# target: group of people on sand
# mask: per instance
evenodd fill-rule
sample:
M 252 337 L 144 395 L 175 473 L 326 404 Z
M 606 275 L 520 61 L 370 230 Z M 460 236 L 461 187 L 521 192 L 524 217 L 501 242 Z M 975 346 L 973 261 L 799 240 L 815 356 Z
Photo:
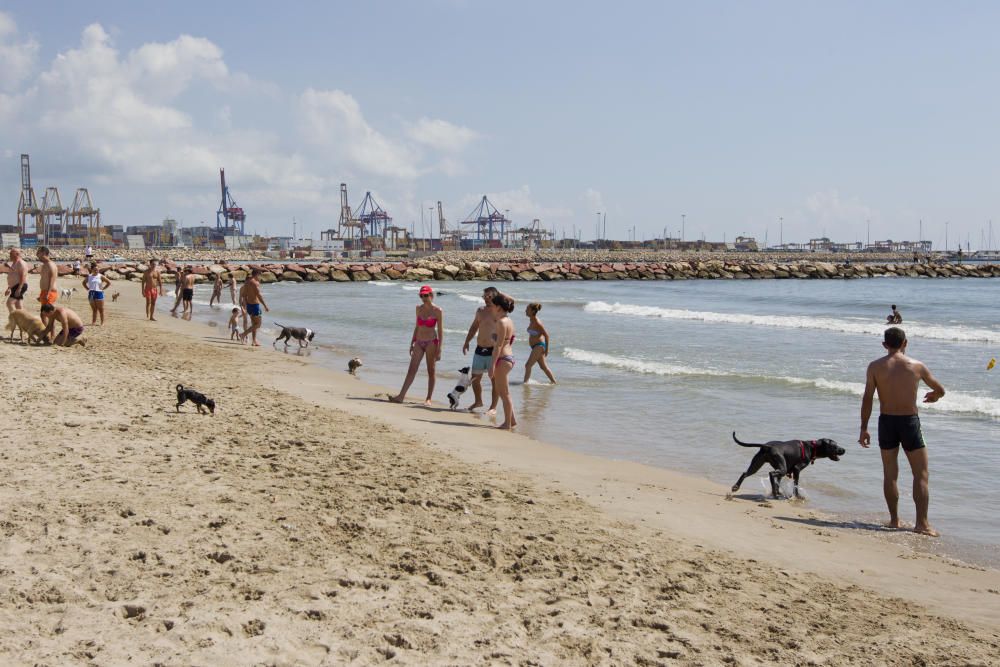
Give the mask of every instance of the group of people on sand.
M 471 341 L 475 338 L 476 343 L 470 368 L 474 401 L 468 410 L 473 411 L 484 407 L 482 381 L 484 374 L 492 381 L 492 395 L 488 414 L 495 415 L 499 404 L 503 407 L 504 421 L 498 428 L 509 430 L 517 425 L 509 388 L 509 377 L 516 364 L 513 349 L 515 329 L 510 317 L 515 308 L 515 300 L 491 286 L 483 290 L 484 305 L 477 309 L 463 345 L 463 355 L 469 354 Z M 444 337 L 443 310 L 434 303 L 434 291 L 428 284 L 419 289 L 420 304 L 415 309 L 416 320 L 409 347 L 410 363 L 400 392 L 388 400 L 399 403 L 403 401 L 417 374 L 421 361 L 426 361 L 428 384 L 425 405 L 430 405 L 435 387 L 435 371 L 437 362 L 441 359 Z M 538 317 L 542 307 L 540 303 L 531 303 L 526 307 L 530 353 L 525 365 L 524 382 L 529 382 L 532 369 L 537 363 L 553 385 L 557 382 L 547 363 L 550 340 L 548 332 Z
M 43 246 L 36 249 L 36 256 L 39 262 L 39 293 L 37 300 L 40 305 L 39 316 L 45 326 L 42 337 L 46 342 L 62 346 L 85 345 L 84 322 L 78 314 L 67 306 L 57 305 L 60 294 L 58 287 L 59 273 L 47 247 Z M 28 290 L 28 274 L 30 270 L 19 248 L 10 248 L 6 287 L 5 292 L 7 312 L 25 310 L 24 299 Z M 98 272 L 96 264 L 91 263 L 88 274 L 83 280 L 83 285 L 88 291 L 88 301 L 91 305 L 92 315 L 91 325 L 104 324 L 105 315 L 103 306 L 104 292 L 112 282 Z M 60 324 L 60 330 L 57 335 L 54 328 Z
M 247 279 L 239 289 L 237 302 L 237 286 L 235 274 L 230 271 L 229 286 L 231 299 L 234 306 L 229 322 L 231 340 L 238 338 L 242 343 L 250 338 L 251 345 L 258 346 L 257 333 L 261 326 L 263 312 L 269 311 L 260 289 L 261 269 L 254 268 Z M 156 259 L 150 259 L 140 281 L 140 289 L 145 301 L 146 318 L 154 322 L 157 298 L 165 295 L 160 267 Z M 175 315 L 178 307 L 182 307 L 182 317 L 189 320 L 193 313 L 193 300 L 196 277 L 191 266 L 175 272 L 175 302 L 170 312 Z M 220 304 L 224 283 L 220 274 L 215 274 L 210 306 L 214 306 L 217 300 Z M 243 322 L 243 331 L 239 330 L 238 321 L 241 317 Z

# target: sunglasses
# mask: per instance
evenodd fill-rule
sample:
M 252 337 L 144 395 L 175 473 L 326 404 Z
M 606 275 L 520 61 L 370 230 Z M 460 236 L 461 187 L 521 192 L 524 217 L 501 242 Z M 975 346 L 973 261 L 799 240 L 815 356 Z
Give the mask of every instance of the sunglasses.
M 430 298 L 432 295 L 428 293 L 429 294 L 424 294 L 420 295 L 420 297 L 421 299 Z

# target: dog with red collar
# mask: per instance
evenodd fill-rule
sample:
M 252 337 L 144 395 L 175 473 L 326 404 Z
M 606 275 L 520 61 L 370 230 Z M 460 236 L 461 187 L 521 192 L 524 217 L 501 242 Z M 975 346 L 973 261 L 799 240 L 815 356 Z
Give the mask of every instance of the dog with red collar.
M 794 497 L 799 497 L 799 477 L 801 472 L 818 458 L 827 458 L 836 461 L 847 452 L 833 439 L 773 441 L 761 444 L 743 442 L 738 439 L 735 430 L 732 435 L 734 441 L 742 447 L 756 447 L 760 450 L 754 455 L 749 466 L 732 487 L 731 492 L 737 492 L 745 478 L 755 473 L 765 464 L 769 464 L 773 469 L 769 474 L 773 497 L 780 497 L 779 487 L 781 479 L 786 476 L 791 476 L 794 481 Z

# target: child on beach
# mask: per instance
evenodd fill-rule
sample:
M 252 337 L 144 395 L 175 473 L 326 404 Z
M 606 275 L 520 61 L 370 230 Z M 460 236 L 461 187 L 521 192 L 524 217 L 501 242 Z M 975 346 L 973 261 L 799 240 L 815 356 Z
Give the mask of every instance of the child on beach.
M 239 323 L 238 322 L 240 314 L 240 308 L 234 307 L 231 312 L 231 315 L 228 322 L 228 326 L 231 333 L 230 341 L 238 338 L 242 343 L 246 340 L 240 333 Z

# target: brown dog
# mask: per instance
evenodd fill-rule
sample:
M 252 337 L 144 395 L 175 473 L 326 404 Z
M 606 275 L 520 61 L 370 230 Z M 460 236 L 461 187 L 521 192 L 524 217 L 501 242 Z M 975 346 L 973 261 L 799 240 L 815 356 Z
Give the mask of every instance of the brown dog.
M 120 295 L 120 293 L 118 292 L 114 292 L 112 295 L 112 302 L 116 302 L 118 299 Z
M 46 327 L 40 318 L 23 310 L 15 310 L 9 313 L 6 328 L 10 333 L 9 342 L 13 342 L 13 335 L 15 330 L 19 330 L 19 338 L 23 341 L 24 334 L 28 333 L 28 343 L 35 342 L 40 344 L 43 340 L 43 333 Z

